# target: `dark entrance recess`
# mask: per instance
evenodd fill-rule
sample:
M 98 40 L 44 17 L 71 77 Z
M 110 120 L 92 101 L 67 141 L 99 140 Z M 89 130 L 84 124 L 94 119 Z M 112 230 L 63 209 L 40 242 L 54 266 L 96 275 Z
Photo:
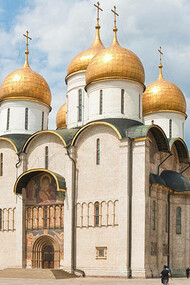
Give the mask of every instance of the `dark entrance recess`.
M 53 246 L 49 244 L 50 245 L 45 245 L 42 249 L 42 268 L 47 269 L 54 268 L 54 250 Z

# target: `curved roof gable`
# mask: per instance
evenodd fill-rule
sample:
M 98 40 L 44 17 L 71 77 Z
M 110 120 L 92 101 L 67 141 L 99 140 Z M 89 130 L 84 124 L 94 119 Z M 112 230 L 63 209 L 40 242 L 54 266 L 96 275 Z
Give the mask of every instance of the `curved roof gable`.
M 66 129 L 52 130 L 47 130 L 39 131 L 34 134 L 27 139 L 23 146 L 22 151 L 25 152 L 26 152 L 28 146 L 34 137 L 35 138 L 37 136 L 48 133 L 53 134 L 59 138 L 65 147 L 69 144 L 72 139 L 74 135 L 78 130 L 78 128 L 74 129 Z
M 169 145 L 168 140 L 163 130 L 159 126 L 155 125 L 141 125 L 139 126 L 134 126 L 128 129 L 127 132 L 127 136 L 134 139 L 137 138 L 146 137 L 148 136 L 148 132 L 151 132 L 155 138 L 157 145 L 159 151 L 168 152 L 169 152 Z
M 142 125 L 142 123 L 134 120 L 117 118 L 111 118 L 109 119 L 104 119 L 88 123 L 78 130 L 74 136 L 71 142 L 71 145 L 74 145 L 77 139 L 82 132 L 82 131 L 91 126 L 104 125 L 111 127 L 115 132 L 118 137 L 118 139 L 126 138 L 127 136 L 127 129 L 133 126 Z
M 180 138 L 173 138 L 169 140 L 170 150 L 172 150 L 172 147 L 175 145 L 178 155 L 179 161 L 180 162 L 188 163 L 189 159 L 189 153 L 186 145 L 184 141 Z

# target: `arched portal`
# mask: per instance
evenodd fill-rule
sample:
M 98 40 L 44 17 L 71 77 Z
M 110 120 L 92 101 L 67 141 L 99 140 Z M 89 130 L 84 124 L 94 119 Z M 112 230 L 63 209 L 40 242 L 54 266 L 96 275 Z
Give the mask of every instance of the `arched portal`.
M 52 268 L 59 268 L 60 266 L 60 250 L 58 242 L 52 237 L 48 235 L 43 235 L 36 239 L 36 240 L 33 245 L 32 252 L 32 268 L 45 268 L 43 269 Z
M 42 268 L 48 269 L 50 268 L 54 268 L 54 248 L 51 244 L 47 244 L 42 247 Z

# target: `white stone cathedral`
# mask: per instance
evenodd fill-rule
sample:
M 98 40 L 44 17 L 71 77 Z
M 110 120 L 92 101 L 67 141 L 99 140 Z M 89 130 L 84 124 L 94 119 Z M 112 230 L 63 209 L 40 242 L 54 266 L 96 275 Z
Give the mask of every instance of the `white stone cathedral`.
M 162 72 L 163 67 L 160 59 L 158 80 L 146 87 L 144 84 L 145 78 L 143 66 L 139 58 L 131 51 L 120 46 L 117 39 L 117 29 L 115 20 L 113 41 L 110 47 L 105 48 L 101 42 L 99 33 L 100 29 L 98 16 L 95 39 L 90 48 L 82 52 L 73 59 L 69 65 L 66 77 L 67 90 L 66 102 L 57 113 L 57 130 L 48 130 L 48 116 L 51 109 L 51 92 L 44 78 L 30 68 L 28 61 L 28 31 L 27 38 L 26 60 L 22 68 L 11 73 L 3 81 L 0 91 L 0 182 L 1 188 L 0 211 L 0 241 L 1 245 L 0 268 L 56 268 L 71 272 L 84 272 L 86 276 L 153 277 L 158 276 L 163 264 L 168 264 L 175 275 L 184 275 L 186 267 L 190 266 L 190 170 L 189 153 L 184 140 L 184 123 L 186 119 L 186 102 L 182 91 L 174 84 L 164 79 Z

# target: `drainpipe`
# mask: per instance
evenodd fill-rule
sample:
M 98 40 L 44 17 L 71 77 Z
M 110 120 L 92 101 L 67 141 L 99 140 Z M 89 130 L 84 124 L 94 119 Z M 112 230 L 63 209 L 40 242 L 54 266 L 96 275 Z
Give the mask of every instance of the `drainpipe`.
M 158 164 L 157 175 L 159 175 L 159 171 L 160 167 L 169 157 L 173 155 L 170 151 L 169 154 L 159 165 Z
M 190 166 L 190 162 L 189 165 L 180 172 L 180 174 L 181 174 L 187 170 Z
M 75 209 L 76 191 L 76 161 L 72 158 L 70 153 L 69 150 L 70 145 L 69 144 L 66 148 L 67 154 L 70 159 L 72 162 L 74 171 L 73 172 L 73 181 L 72 198 L 72 228 L 71 245 L 71 264 L 71 268 L 72 272 L 76 272 L 80 273 L 84 278 L 85 276 L 85 272 L 82 270 L 76 268 L 76 213 Z
M 171 195 L 169 191 L 168 196 L 168 249 L 167 262 L 167 266 L 170 267 L 170 197 Z
M 132 147 L 132 139 L 130 138 L 128 138 L 129 142 L 129 153 L 128 157 L 129 161 L 128 176 L 128 183 L 129 187 L 128 198 L 128 220 L 129 224 L 128 231 L 129 232 L 128 237 L 128 265 L 129 273 L 128 277 L 131 278 L 132 278 L 131 263 L 132 242 L 132 177 L 133 173 L 132 168 L 133 164 L 132 157 L 133 152 Z
M 20 155 L 22 152 L 21 151 L 17 153 L 18 159 L 18 161 L 15 165 L 16 168 L 18 168 L 20 163 L 21 163 L 21 160 Z

